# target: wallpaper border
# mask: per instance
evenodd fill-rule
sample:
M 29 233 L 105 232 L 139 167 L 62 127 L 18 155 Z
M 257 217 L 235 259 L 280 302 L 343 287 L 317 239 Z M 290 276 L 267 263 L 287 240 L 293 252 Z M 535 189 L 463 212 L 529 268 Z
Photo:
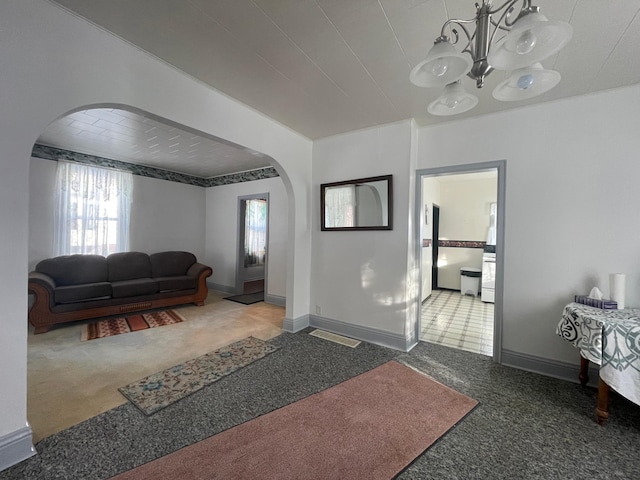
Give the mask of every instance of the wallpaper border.
M 269 167 L 226 175 L 208 178 L 204 178 L 126 162 L 57 148 L 36 143 L 32 150 L 32 157 L 55 161 L 65 160 L 128 171 L 135 175 L 197 186 L 204 187 L 211 187 L 252 181 L 270 178 L 280 177 L 274 167 Z

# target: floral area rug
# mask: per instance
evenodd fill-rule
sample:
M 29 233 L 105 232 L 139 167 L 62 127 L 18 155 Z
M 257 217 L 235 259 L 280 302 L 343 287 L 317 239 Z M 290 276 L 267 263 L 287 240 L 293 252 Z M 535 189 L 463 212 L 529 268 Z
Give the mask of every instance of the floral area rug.
M 122 394 L 145 414 L 150 415 L 251 363 L 279 349 L 268 343 L 253 337 L 249 337 L 186 362 L 149 376 L 119 389 Z
M 185 320 L 181 315 L 174 310 L 167 310 L 165 311 L 155 312 L 130 316 L 125 318 L 117 318 L 101 320 L 88 324 L 84 325 L 81 337 L 81 341 L 85 341 L 147 329 L 162 326 L 179 323 Z

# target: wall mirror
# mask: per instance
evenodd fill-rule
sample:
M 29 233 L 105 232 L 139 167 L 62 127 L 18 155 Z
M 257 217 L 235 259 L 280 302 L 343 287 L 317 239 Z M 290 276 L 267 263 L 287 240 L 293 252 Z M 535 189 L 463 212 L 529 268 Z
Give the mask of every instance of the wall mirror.
M 392 230 L 392 175 L 365 178 L 322 184 L 320 189 L 321 199 L 321 231 L 378 230 Z

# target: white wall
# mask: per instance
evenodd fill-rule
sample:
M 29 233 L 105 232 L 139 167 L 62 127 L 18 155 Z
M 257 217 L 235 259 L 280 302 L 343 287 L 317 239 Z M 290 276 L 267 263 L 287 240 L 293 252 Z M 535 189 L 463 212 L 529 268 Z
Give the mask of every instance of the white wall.
M 407 284 L 407 243 L 409 225 L 411 122 L 407 121 L 326 138 L 313 142 L 313 225 L 311 291 L 311 312 L 326 318 L 383 331 L 404 335 L 407 310 L 406 292 Z M 320 231 L 320 184 L 388 174 L 393 174 L 393 231 Z
M 37 263 L 42 260 L 54 256 L 54 223 L 55 179 L 57 162 L 32 157 L 29 163 L 29 209 L 28 216 L 29 226 L 28 271 L 32 271 Z
M 0 272 L 0 302 L 3 306 L 0 321 L 4 327 L 0 340 L 0 403 L 0 439 L 23 433 L 26 425 L 27 266 L 29 246 L 29 159 L 34 142 L 50 122 L 72 111 L 93 106 L 130 106 L 135 110 L 149 113 L 203 133 L 227 140 L 270 156 L 285 185 L 289 203 L 286 316 L 294 319 L 309 313 L 309 281 L 311 234 L 310 229 L 311 141 L 257 112 L 202 84 L 87 22 L 44 0 L 3 0 L 0 4 L 0 84 L 4 93 L 0 95 L 0 240 Z
M 437 177 L 440 187 L 440 221 L 439 236 L 440 240 L 477 241 L 486 243 L 490 219 L 490 204 L 497 202 L 497 187 L 496 178 L 480 178 L 459 180 L 457 175 Z M 460 269 L 464 267 L 482 268 L 482 260 L 483 250 L 478 248 L 452 247 L 441 247 L 439 250 L 438 287 L 459 290 L 461 286 Z
M 281 178 L 271 178 L 249 182 L 211 187 L 206 190 L 206 233 L 205 258 L 214 271 L 209 280 L 211 283 L 231 289 L 235 288 L 236 274 L 238 231 L 238 196 L 269 192 L 269 232 L 267 282 L 267 295 L 286 297 L 286 265 L 288 218 L 287 195 Z
M 169 250 L 182 250 L 192 252 L 200 261 L 204 261 L 205 227 L 205 188 L 133 175 L 133 193 L 130 236 L 130 250 L 151 253 Z M 57 162 L 38 158 L 31 158 L 30 165 L 29 192 L 29 271 L 33 270 L 38 261 L 54 256 L 53 239 L 53 213 L 55 194 L 54 188 Z
M 621 271 L 627 273 L 627 305 L 640 306 L 640 250 L 637 244 L 640 233 L 637 211 L 640 204 L 640 163 L 637 156 L 640 151 L 640 85 L 506 112 L 419 129 L 419 167 L 426 168 L 506 159 L 505 275 L 504 280 L 503 349 L 548 359 L 575 363 L 579 360 L 577 351 L 554 333 L 564 305 L 573 299 L 574 294 L 587 293 L 596 284 L 608 295 L 608 273 Z
M 203 262 L 205 255 L 205 203 L 206 188 L 134 175 L 134 186 L 131 215 L 130 250 L 151 253 L 172 250 L 181 250 L 193 253 L 199 261 Z

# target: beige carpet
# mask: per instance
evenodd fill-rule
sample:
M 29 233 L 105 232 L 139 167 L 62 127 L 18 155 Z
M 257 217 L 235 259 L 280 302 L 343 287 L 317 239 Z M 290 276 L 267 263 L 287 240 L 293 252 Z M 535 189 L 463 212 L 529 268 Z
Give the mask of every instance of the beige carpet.
M 84 342 L 79 341 L 84 322 L 76 322 L 57 326 L 45 334 L 34 335 L 31 327 L 28 339 L 28 394 L 27 417 L 34 433 L 34 442 L 88 419 L 126 402 L 118 388 L 159 371 L 250 336 L 267 341 L 280 333 L 284 316 L 284 308 L 264 303 L 247 306 L 222 300 L 228 294 L 210 291 L 204 307 L 187 305 L 174 308 L 186 319 L 181 323 Z
M 372 370 L 333 387 L 231 429 L 115 477 L 116 480 L 169 479 L 207 480 L 216 478 L 225 479 L 279 480 L 292 479 L 391 479 L 405 468 L 440 437 L 461 420 L 477 405 L 476 401 L 447 387 L 412 369 L 395 361 L 391 361 Z

